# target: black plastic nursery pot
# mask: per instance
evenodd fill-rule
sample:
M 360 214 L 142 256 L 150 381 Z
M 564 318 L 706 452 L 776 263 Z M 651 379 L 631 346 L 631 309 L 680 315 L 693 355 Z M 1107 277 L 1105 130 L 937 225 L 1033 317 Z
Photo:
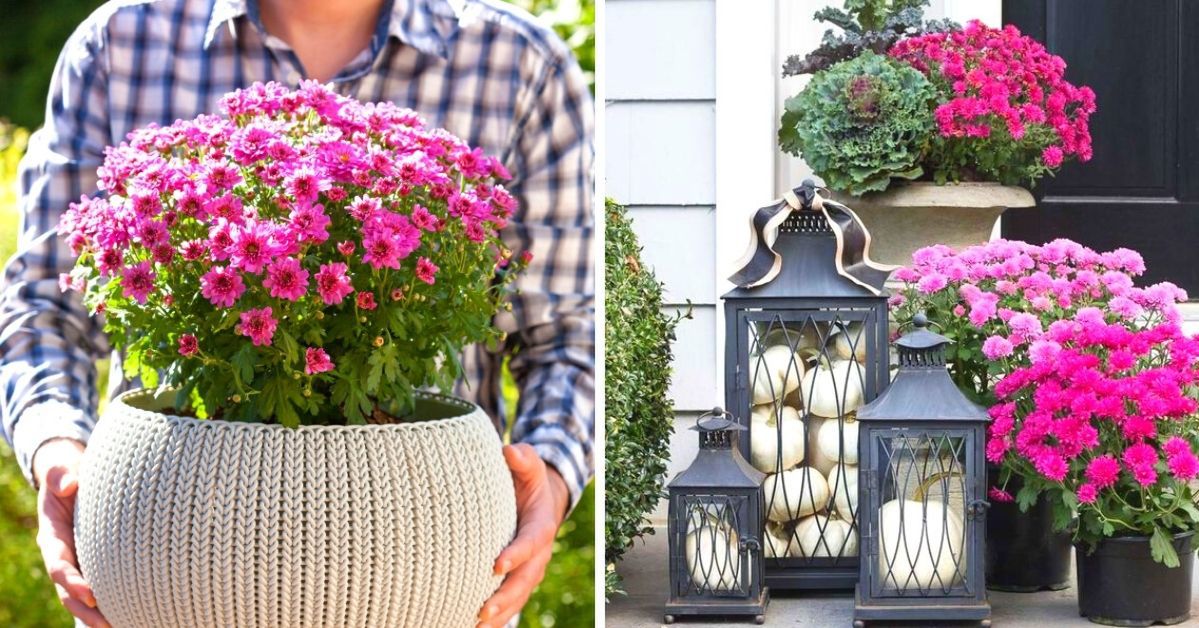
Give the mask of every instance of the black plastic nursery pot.
M 1193 531 L 1174 535 L 1173 543 L 1180 560 L 1180 567 L 1170 568 L 1152 560 L 1148 536 L 1114 537 L 1101 541 L 1089 556 L 1084 546 L 1076 548 L 1079 613 L 1094 623 L 1121 626 L 1148 626 L 1154 624 L 1178 624 L 1190 618 L 1191 593 L 1194 552 L 1192 547 Z
M 1070 558 L 1072 543 L 1069 532 L 1054 532 L 1051 503 L 1039 496 L 1037 502 L 1026 512 L 1022 513 L 1015 502 L 998 502 L 991 499 L 991 508 L 987 511 L 986 582 L 988 589 L 1013 592 L 1032 592 L 1044 590 L 1061 590 L 1069 587 Z M 998 480 L 998 468 L 988 467 L 988 484 L 994 486 Z M 1008 484 L 1009 493 L 1014 494 L 1022 485 L 1018 477 L 1013 477 Z

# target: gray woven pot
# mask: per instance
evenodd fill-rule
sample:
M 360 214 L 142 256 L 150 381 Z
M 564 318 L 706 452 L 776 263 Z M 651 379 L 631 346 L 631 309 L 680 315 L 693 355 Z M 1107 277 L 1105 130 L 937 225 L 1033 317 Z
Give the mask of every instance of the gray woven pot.
M 94 590 L 101 611 L 116 628 L 180 626 L 230 627 L 331 626 L 475 626 L 477 611 L 503 580 L 491 571 L 496 557 L 512 538 L 517 518 L 513 486 L 492 421 L 476 406 L 448 397 L 422 395 L 417 413 L 428 420 L 393 425 L 284 427 L 273 425 L 196 420 L 152 411 L 165 406 L 146 391 L 133 391 L 114 400 L 100 420 L 85 452 L 76 507 L 76 546 L 81 568 Z

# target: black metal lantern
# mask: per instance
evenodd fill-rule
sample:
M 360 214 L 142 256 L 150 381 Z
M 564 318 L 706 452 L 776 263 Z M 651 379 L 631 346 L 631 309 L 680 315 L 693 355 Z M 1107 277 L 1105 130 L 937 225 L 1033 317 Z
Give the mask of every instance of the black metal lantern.
M 944 350 L 950 340 L 927 329 L 927 321 L 922 314 L 915 317 L 915 330 L 896 341 L 900 366 L 890 386 L 878 399 L 859 410 L 861 474 L 859 488 L 863 555 L 855 607 L 855 626 L 860 628 L 869 620 L 978 621 L 989 627 L 991 611 L 986 595 L 984 561 L 986 522 L 984 439 L 988 416 L 985 409 L 968 400 L 953 383 L 947 371 Z
M 738 287 L 724 295 L 726 330 L 726 405 L 749 429 L 739 448 L 755 468 L 768 474 L 764 487 L 768 523 L 764 530 L 766 584 L 775 589 L 851 589 L 857 582 L 859 564 L 857 510 L 857 408 L 875 398 L 888 382 L 888 309 L 884 283 L 891 270 L 872 263 L 868 256 L 869 235 L 849 208 L 819 196 L 810 180 L 774 205 L 759 209 L 753 220 L 753 246 L 732 280 Z
M 694 429 L 699 432 L 699 452 L 690 467 L 676 476 L 669 484 L 668 540 L 670 559 L 671 594 L 666 605 L 665 622 L 670 624 L 679 615 L 753 615 L 757 623 L 762 623 L 770 595 L 762 580 L 762 548 L 760 540 L 763 517 L 762 474 L 753 468 L 736 450 L 737 433 L 744 430 L 727 412 L 718 408 L 700 417 Z

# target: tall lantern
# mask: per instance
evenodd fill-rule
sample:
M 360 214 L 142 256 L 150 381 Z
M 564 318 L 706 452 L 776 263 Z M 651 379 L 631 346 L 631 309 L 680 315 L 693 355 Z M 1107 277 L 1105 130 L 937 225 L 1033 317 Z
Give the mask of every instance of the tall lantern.
M 856 598 L 854 624 L 859 628 L 871 620 L 978 621 L 989 627 L 991 612 L 985 588 L 985 474 L 984 446 L 987 411 L 965 398 L 947 373 L 944 350 L 950 340 L 927 329 L 927 321 L 922 314 L 914 318 L 916 329 L 896 342 L 900 367 L 890 386 L 877 400 L 859 410 L 861 475 L 860 497 L 863 556 Z
M 762 582 L 762 547 L 760 539 L 763 518 L 762 475 L 735 450 L 738 432 L 745 430 L 726 412 L 717 408 L 700 417 L 694 429 L 699 432 L 699 452 L 690 467 L 676 476 L 669 484 L 668 540 L 670 560 L 671 593 L 666 605 L 664 622 L 672 623 L 678 615 L 750 615 L 761 625 L 770 594 Z
M 739 448 L 755 468 L 767 474 L 764 487 L 767 517 L 764 539 L 766 583 L 774 589 L 852 589 L 858 578 L 857 408 L 875 398 L 888 382 L 888 309 L 883 285 L 892 269 L 875 264 L 868 258 L 869 235 L 849 207 L 822 198 L 809 180 L 774 205 L 759 209 L 752 219 L 752 246 L 731 280 L 737 287 L 723 296 L 726 325 L 726 404 L 749 430 Z

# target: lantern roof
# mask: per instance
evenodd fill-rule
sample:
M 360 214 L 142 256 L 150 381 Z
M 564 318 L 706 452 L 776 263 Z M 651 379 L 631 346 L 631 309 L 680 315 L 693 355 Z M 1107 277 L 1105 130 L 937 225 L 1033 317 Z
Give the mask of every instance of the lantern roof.
M 971 401 L 957 388 L 946 369 L 944 350 L 953 341 L 927 329 L 928 321 L 922 312 L 912 319 L 916 329 L 906 334 L 895 342 L 899 358 L 899 368 L 889 387 L 876 399 L 858 410 L 857 419 L 863 421 L 950 421 L 983 422 L 989 421 L 989 416 L 985 408 Z
M 668 485 L 673 489 L 751 489 L 760 487 L 766 476 L 752 466 L 740 453 L 736 446 L 736 435 L 747 430 L 729 414 L 718 407 L 701 416 L 691 429 L 699 432 L 700 449 L 691 465 L 675 477 Z

